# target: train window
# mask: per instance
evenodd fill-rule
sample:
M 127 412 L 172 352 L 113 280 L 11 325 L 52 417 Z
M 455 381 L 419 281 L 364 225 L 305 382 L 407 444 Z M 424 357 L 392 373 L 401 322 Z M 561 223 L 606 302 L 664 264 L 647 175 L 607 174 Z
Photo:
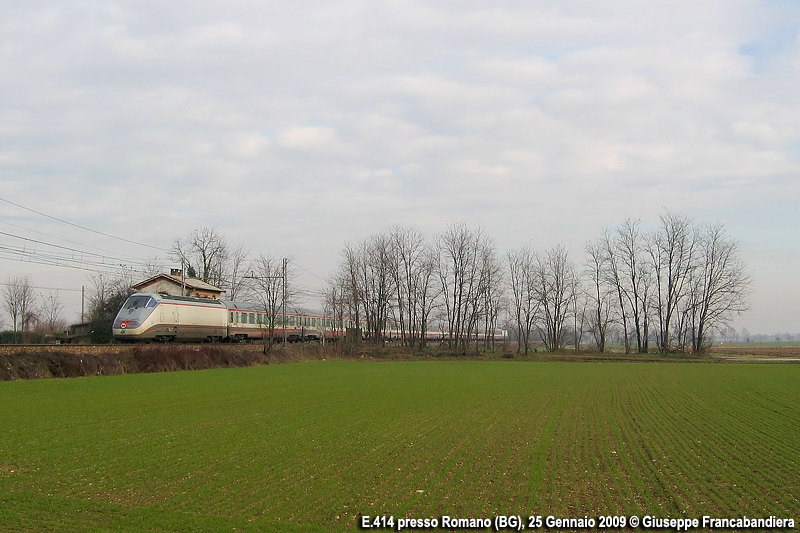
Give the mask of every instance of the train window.
M 144 307 L 147 303 L 150 297 L 146 296 L 131 296 L 127 301 L 125 305 L 125 309 L 136 309 Z
M 249 323 L 251 324 L 255 324 L 255 315 L 254 313 L 250 313 L 249 316 Z
M 234 320 L 234 313 L 232 312 L 230 312 L 230 322 L 233 322 Z

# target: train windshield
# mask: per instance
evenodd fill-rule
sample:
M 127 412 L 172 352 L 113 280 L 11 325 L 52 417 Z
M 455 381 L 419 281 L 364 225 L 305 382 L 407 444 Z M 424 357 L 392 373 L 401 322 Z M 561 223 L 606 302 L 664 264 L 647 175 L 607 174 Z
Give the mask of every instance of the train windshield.
M 156 303 L 152 297 L 148 296 L 131 296 L 126 302 L 123 309 L 136 309 L 148 307 L 154 307 Z

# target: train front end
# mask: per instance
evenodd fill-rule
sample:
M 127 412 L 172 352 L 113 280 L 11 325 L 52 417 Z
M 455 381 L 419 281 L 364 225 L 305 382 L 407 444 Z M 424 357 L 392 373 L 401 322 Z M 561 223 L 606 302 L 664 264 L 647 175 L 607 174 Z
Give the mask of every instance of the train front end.
M 118 313 L 113 323 L 112 329 L 114 339 L 121 341 L 131 341 L 144 340 L 147 336 L 151 320 L 148 320 L 153 312 L 158 302 L 155 295 L 141 293 L 137 293 L 129 297 Z

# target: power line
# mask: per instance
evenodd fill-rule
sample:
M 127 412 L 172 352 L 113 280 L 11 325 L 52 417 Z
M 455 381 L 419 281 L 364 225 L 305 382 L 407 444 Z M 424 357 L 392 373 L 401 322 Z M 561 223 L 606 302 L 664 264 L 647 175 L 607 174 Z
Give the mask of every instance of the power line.
M 117 254 L 118 252 L 113 251 L 102 248 L 81 243 L 53 235 L 14 224 L 6 221 L 0 220 L 0 223 L 4 224 L 20 229 L 55 239 L 59 239 L 64 241 L 70 243 L 101 251 L 106 252 L 113 254 Z
M 0 235 L 4 235 L 10 237 L 41 245 L 59 249 L 81 255 L 81 257 L 86 256 L 125 262 L 130 262 L 125 258 L 116 258 L 92 252 L 88 252 L 60 245 L 54 244 L 9 233 L 0 231 Z
M 40 265 L 69 268 L 99 273 L 105 273 L 127 271 L 139 273 L 144 273 L 143 271 L 128 267 L 123 264 L 112 264 L 93 261 L 83 261 L 56 255 L 47 254 L 44 252 L 30 252 L 23 249 L 0 246 L 0 259 L 5 259 Z
M 44 290 L 55 291 L 76 292 L 82 292 L 83 289 L 65 288 L 46 287 L 34 286 L 29 287 L 33 289 Z M 5 286 L 14 286 L 14 284 L 4 282 L 0 282 L 0 285 Z
M 292 259 L 290 259 L 294 266 L 299 269 L 308 274 L 322 281 L 327 283 L 329 280 L 327 280 L 309 271 L 301 266 L 295 261 Z
M 50 266 L 63 267 L 96 272 L 110 272 L 117 273 L 126 271 L 139 273 L 150 271 L 150 266 L 149 262 L 131 261 L 126 258 L 116 258 L 32 239 L 0 231 L 0 234 L 24 241 L 25 246 L 18 246 L 6 244 L 0 244 L 0 258 Z
M 87 231 L 110 238 L 136 245 L 158 250 L 169 253 L 169 250 L 147 244 L 116 236 L 79 225 L 38 211 L 21 205 L 1 197 L 0 200 L 14 206 L 37 214 L 56 221 L 62 223 Z

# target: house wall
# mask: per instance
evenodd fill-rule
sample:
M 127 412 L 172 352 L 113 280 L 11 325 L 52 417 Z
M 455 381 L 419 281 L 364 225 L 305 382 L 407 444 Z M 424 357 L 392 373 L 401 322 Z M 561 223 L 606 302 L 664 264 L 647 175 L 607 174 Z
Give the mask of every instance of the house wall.
M 174 282 L 161 278 L 145 285 L 140 285 L 137 290 L 143 292 L 164 293 L 178 296 L 182 295 L 181 290 L 181 284 L 178 282 Z M 209 298 L 218 299 L 220 295 L 217 292 L 193 288 L 187 285 L 185 295 L 200 298 Z

